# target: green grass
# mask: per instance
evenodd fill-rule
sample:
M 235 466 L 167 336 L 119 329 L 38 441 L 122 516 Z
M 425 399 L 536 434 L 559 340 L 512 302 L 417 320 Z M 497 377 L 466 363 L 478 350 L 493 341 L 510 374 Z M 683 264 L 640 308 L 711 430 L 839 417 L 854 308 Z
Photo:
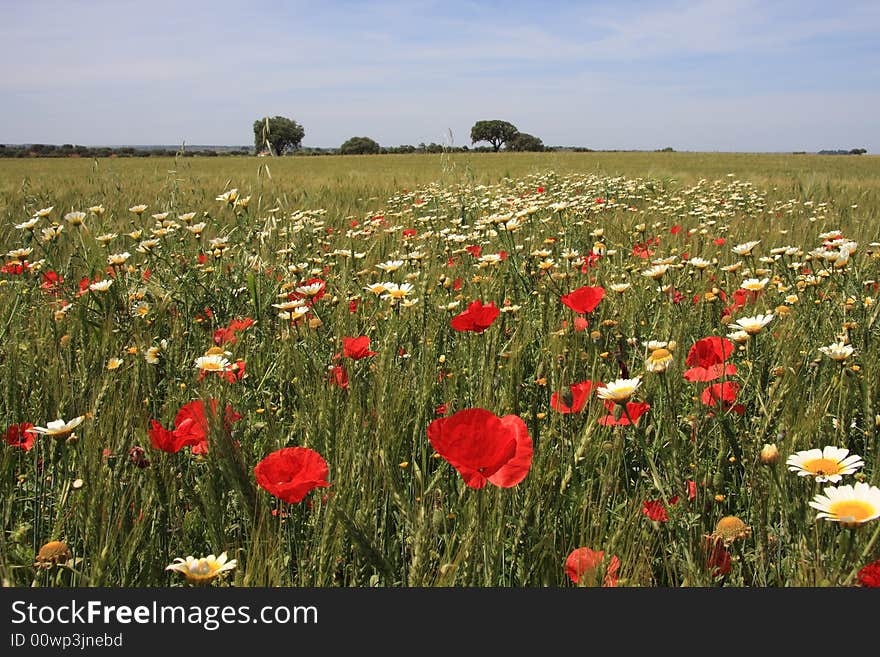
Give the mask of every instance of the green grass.
M 227 553 L 239 563 L 224 581 L 243 586 L 570 586 L 564 559 L 582 545 L 620 558 L 619 586 L 802 586 L 855 584 L 857 569 L 880 556 L 875 520 L 853 529 L 818 519 L 807 503 L 826 486 L 786 471 L 785 457 L 798 450 L 839 444 L 866 460 L 856 477 L 877 486 L 877 415 L 880 411 L 876 226 L 880 172 L 873 157 L 666 153 L 549 153 L 410 156 L 0 161 L 0 242 L 4 252 L 32 247 L 27 259 L 64 276 L 56 294 L 42 287 L 41 272 L 0 274 L 0 430 L 14 423 L 86 417 L 69 439 L 38 438 L 32 450 L 0 448 L 0 577 L 12 585 L 169 586 L 181 579 L 164 568 L 176 557 Z M 523 418 L 535 448 L 529 475 L 515 487 L 472 489 L 432 447 L 425 432 L 443 403 L 451 413 L 475 406 Z M 731 318 L 775 312 L 772 323 L 733 352 L 742 415 L 700 402 L 706 384 L 683 379 L 688 350 L 701 337 L 727 335 Z M 325 457 L 331 484 L 295 504 L 282 503 L 254 483 L 253 466 L 267 454 L 284 446 L 307 446 Z M 636 426 L 601 426 L 602 402 L 594 397 L 580 414 L 561 414 L 551 408 L 550 395 L 582 380 L 609 382 L 627 375 L 644 377 L 635 397 L 652 405 Z M 193 400 L 213 398 L 243 416 L 229 428 L 212 421 L 208 454 L 166 453 L 150 446 L 150 420 L 171 428 L 178 408 Z M 257 321 L 225 349 L 246 364 L 247 377 L 235 384 L 197 375 L 194 360 L 214 344 L 214 331 L 243 316 Z M 297 325 L 279 318 L 274 307 L 296 285 L 315 276 L 327 281 L 326 294 Z M 751 530 L 728 545 L 733 565 L 722 577 L 707 562 L 707 538 L 726 515 L 737 515 Z M 449 320 L 475 299 L 514 306 L 480 334 L 452 331 Z M 607 293 L 581 332 L 560 296 L 582 285 L 603 286 Z M 845 268 L 809 255 L 833 229 L 860 245 Z M 731 297 L 747 268 L 768 286 L 751 304 L 726 314 L 718 289 Z M 670 268 L 659 284 L 641 275 L 654 259 L 685 254 L 714 261 L 702 274 L 689 265 Z M 372 282 L 412 282 L 414 307 L 393 306 L 363 288 Z M 675 341 L 673 366 L 665 373 L 645 372 L 646 341 Z M 34 568 L 38 548 L 50 540 L 65 540 L 74 557 L 67 567 Z M 78 294 L 82 277 L 107 279 L 107 254 L 131 252 L 107 291 Z M 339 357 L 342 336 L 369 335 L 375 356 L 357 361 Z M 176 223 L 153 250 L 138 251 L 161 211 Z M 856 351 L 841 365 L 817 351 L 843 335 Z M 649 521 L 642 504 L 675 497 L 665 522 Z M 594 267 L 574 266 L 568 250 L 586 255 L 600 243 L 609 251 Z M 73 227 L 63 214 L 97 204 L 106 210 Z M 783 459 L 771 468 L 758 459 L 764 443 L 776 443 Z M 197 239 L 176 216 L 187 211 L 207 225 Z M 329 367 L 343 364 L 350 379 L 347 390 L 331 384 Z M 250 202 L 237 208 L 214 199 L 231 187 Z M 465 246 L 508 257 L 482 267 Z M 54 205 L 33 233 L 13 226 Z M 768 263 L 757 260 L 788 244 L 802 251 Z M 736 256 L 732 246 L 760 239 L 754 258 Z M 57 239 L 45 241 L 39 232 L 54 220 L 65 227 Z M 387 274 L 374 265 L 399 257 L 407 263 Z M 223 235 L 230 248 L 213 250 L 207 243 Z M 653 237 L 649 259 L 632 254 Z M 137 467 L 134 447 L 142 448 L 149 467 Z M 106 247 L 95 238 L 110 231 L 119 235 Z M 608 286 L 622 280 L 632 285 L 620 294 Z M 158 363 L 144 358 L 149 348 L 158 349 Z M 128 208 L 148 204 L 140 217 Z M 742 260 L 739 272 L 721 269 Z

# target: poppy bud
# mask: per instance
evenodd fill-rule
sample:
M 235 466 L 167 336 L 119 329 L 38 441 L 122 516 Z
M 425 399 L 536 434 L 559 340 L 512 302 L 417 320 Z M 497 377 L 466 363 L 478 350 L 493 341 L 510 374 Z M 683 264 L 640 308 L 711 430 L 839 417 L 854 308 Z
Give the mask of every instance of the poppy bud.
M 133 446 L 129 452 L 129 458 L 132 464 L 139 468 L 143 469 L 150 466 L 150 461 L 146 457 L 144 448 L 137 446 Z

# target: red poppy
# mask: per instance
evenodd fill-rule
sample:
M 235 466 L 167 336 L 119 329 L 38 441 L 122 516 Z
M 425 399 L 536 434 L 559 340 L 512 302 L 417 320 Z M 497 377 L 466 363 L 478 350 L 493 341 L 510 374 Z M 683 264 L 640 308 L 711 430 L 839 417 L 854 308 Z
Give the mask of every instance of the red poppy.
M 207 442 L 209 430 L 208 422 L 205 412 L 204 401 L 196 400 L 186 404 L 180 408 L 174 419 L 174 433 L 185 441 L 185 444 L 197 447 L 203 442 Z
M 605 292 L 604 288 L 598 286 L 594 287 L 590 286 L 583 286 L 561 297 L 562 303 L 572 309 L 577 313 L 582 314 L 592 312 L 598 305 L 604 296 Z
M 880 587 L 880 560 L 877 560 L 861 568 L 858 572 L 858 582 L 860 586 L 867 587 Z
M 269 454 L 255 466 L 254 471 L 257 484 L 272 495 L 288 503 L 299 503 L 314 488 L 331 486 L 327 479 L 329 472 L 326 462 L 318 452 L 304 447 L 285 447 Z
M 650 520 L 658 522 L 665 522 L 669 520 L 669 518 L 666 507 L 662 501 L 663 500 L 647 500 L 643 502 L 642 513 L 650 519 Z
M 348 389 L 349 385 L 349 379 L 346 368 L 341 365 L 336 365 L 330 369 L 330 380 L 332 384 L 344 390 Z
M 465 250 L 475 258 L 479 258 L 482 253 L 482 247 L 479 245 L 472 245 L 465 247 Z
M 691 347 L 685 362 L 690 368 L 683 375 L 685 379 L 692 382 L 699 381 L 712 381 L 727 375 L 735 375 L 737 371 L 735 365 L 724 363 L 734 350 L 734 344 L 726 338 L 715 336 L 711 336 L 698 341 Z
M 583 547 L 573 550 L 566 559 L 565 571 L 568 576 L 575 584 L 587 586 L 591 586 L 597 583 L 599 573 L 597 571 L 604 557 L 604 551 L 594 551 L 587 547 Z M 618 579 L 617 575 L 620 564 L 619 558 L 613 554 L 602 580 L 602 587 L 615 587 Z
M 625 413 L 622 406 L 610 400 L 606 400 L 604 404 L 606 409 L 610 414 L 598 419 L 599 424 L 605 426 L 626 426 L 630 424 L 630 420 L 635 424 L 642 415 L 652 408 L 648 403 L 642 402 L 627 402 Z
M 84 277 L 80 279 L 78 286 L 78 290 L 75 296 L 79 297 L 88 292 L 92 281 L 90 281 L 88 277 Z M 96 277 L 95 281 L 96 283 L 98 279 Z
M 33 447 L 34 440 L 37 434 L 33 430 L 34 424 L 27 422 L 11 425 L 6 429 L 5 436 L 5 441 L 9 446 L 18 447 L 26 451 L 30 451 Z
M 353 337 L 342 337 L 343 349 L 343 356 L 351 358 L 356 360 L 376 355 L 377 352 L 369 350 L 370 342 L 370 338 L 366 336 Z
M 218 373 L 229 383 L 235 383 L 247 377 L 246 370 L 246 362 L 240 359 L 235 361 L 235 363 L 230 368 Z
M 434 411 L 436 416 L 445 416 L 449 409 L 448 403 L 441 403 L 435 407 Z
M 642 259 L 646 259 L 654 255 L 654 251 L 648 248 L 648 245 L 645 243 L 638 243 L 633 246 L 632 253 L 633 256 L 638 257 Z
M 418 232 L 414 229 L 404 229 L 402 233 L 403 238 L 415 237 L 417 233 Z
M 706 367 L 696 367 L 686 370 L 683 375 L 685 379 L 691 382 L 707 382 L 716 380 L 724 376 L 731 376 L 737 374 L 737 369 L 735 365 L 731 363 L 719 363 Z
M 214 343 L 218 346 L 228 343 L 233 344 L 237 342 L 237 333 L 250 327 L 255 323 L 252 318 L 247 317 L 243 319 L 233 319 L 227 327 L 222 327 L 216 330 L 213 336 Z
M 760 291 L 738 288 L 733 294 L 733 303 L 725 308 L 723 314 L 728 315 L 732 315 L 737 310 L 755 302 L 760 295 Z
M 712 569 L 712 577 L 720 577 L 728 574 L 731 569 L 731 556 L 724 546 L 721 539 L 715 540 L 709 539 L 707 564 L 707 568 Z
M 490 302 L 484 306 L 481 300 L 475 300 L 469 304 L 466 310 L 453 317 L 450 322 L 452 328 L 457 331 L 471 331 L 477 333 L 482 333 L 493 323 L 500 313 L 500 309 L 495 306 L 494 302 Z
M 199 399 L 186 404 L 179 409 L 174 419 L 174 431 L 167 430 L 155 420 L 151 420 L 151 425 L 148 432 L 153 446 L 166 452 L 175 453 L 186 446 L 192 447 L 192 454 L 205 454 L 208 450 L 209 423 L 205 413 L 205 404 L 203 400 Z M 225 431 L 231 431 L 231 424 L 241 419 L 241 415 L 234 411 L 231 405 L 227 404 L 224 414 L 223 422 Z M 216 420 L 218 400 L 210 399 L 212 415 Z
M 152 418 L 148 432 L 152 447 L 170 453 L 176 453 L 186 446 L 194 446 L 199 441 L 193 442 L 187 442 L 191 437 L 179 435 L 165 428 L 156 420 Z
M 682 225 L 675 225 L 670 228 L 670 233 L 674 235 L 674 234 L 678 234 L 682 229 Z
M 51 270 L 42 274 L 42 281 L 40 287 L 52 293 L 58 294 L 57 293 L 64 280 L 62 276 L 53 270 Z
M 725 362 L 734 350 L 734 346 L 732 342 L 726 338 L 715 336 L 711 336 L 697 341 L 691 348 L 686 359 L 685 364 L 692 367 L 698 366 L 706 368 L 716 364 Z
M 688 500 L 691 501 L 696 498 L 696 482 L 692 480 L 686 480 L 686 484 L 688 493 Z
M 565 390 L 561 393 L 555 392 L 551 395 L 550 404 L 553 409 L 563 414 L 576 413 L 580 413 L 584 408 L 589 399 L 594 386 L 592 380 L 586 380 L 579 383 L 572 384 Z
M 459 411 L 451 416 L 436 419 L 427 426 L 428 437 L 434 449 L 460 473 L 468 486 L 477 489 L 484 487 L 487 481 L 499 487 L 512 487 L 521 482 L 529 472 L 533 455 L 533 445 L 526 426 L 522 419 L 515 415 L 499 417 L 482 408 L 472 408 Z
M 704 405 L 713 406 L 721 405 L 727 411 L 735 401 L 740 388 L 740 384 L 734 381 L 727 381 L 722 383 L 715 383 L 708 386 L 703 390 L 700 400 Z

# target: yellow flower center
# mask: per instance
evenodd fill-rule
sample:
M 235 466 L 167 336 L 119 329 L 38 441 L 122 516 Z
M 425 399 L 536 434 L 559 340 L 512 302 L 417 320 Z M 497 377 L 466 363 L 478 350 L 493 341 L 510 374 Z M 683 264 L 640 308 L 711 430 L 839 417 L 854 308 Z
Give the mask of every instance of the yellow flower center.
M 841 468 L 839 462 L 831 459 L 819 458 L 805 462 L 802 467 L 814 475 L 831 475 L 838 474 Z
M 875 514 L 876 511 L 873 505 L 861 500 L 844 500 L 833 503 L 829 507 L 829 511 L 842 521 L 849 521 L 857 524 L 864 522 Z
M 671 359 L 671 354 L 668 349 L 664 348 L 659 348 L 652 351 L 649 357 L 652 362 L 657 363 L 661 363 Z

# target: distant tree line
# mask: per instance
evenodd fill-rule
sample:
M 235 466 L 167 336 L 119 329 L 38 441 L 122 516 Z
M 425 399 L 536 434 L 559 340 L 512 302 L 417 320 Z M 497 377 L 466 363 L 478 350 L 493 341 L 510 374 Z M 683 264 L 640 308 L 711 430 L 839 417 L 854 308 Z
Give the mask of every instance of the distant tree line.
M 0 158 L 30 158 L 34 157 L 67 158 L 141 157 L 172 157 L 176 156 L 191 157 L 213 157 L 230 155 L 243 156 L 252 155 L 252 151 L 246 147 L 235 149 L 199 149 L 148 147 L 94 147 L 66 144 L 60 146 L 49 144 L 6 145 L 0 144 Z
M 471 146 L 448 146 L 435 143 L 414 145 L 382 146 L 375 140 L 366 136 L 355 136 L 348 139 L 338 148 L 301 147 L 306 129 L 292 118 L 277 116 L 263 117 L 253 122 L 254 150 L 245 147 L 171 148 L 142 146 L 108 147 L 93 147 L 65 144 L 61 146 L 41 144 L 17 145 L 0 145 L 0 157 L 132 157 L 171 156 L 198 157 L 237 156 L 255 154 L 262 156 L 298 155 L 303 156 L 439 153 L 448 152 L 493 152 L 506 151 L 535 152 L 561 150 L 576 152 L 594 152 L 594 149 L 583 147 L 547 147 L 539 137 L 521 131 L 510 122 L 496 119 L 477 121 L 470 130 Z M 868 152 L 863 147 L 847 150 L 821 150 L 819 154 L 861 155 Z M 670 145 L 654 152 L 675 152 Z
M 867 153 L 867 150 L 863 148 L 855 148 L 848 150 L 843 149 L 835 150 L 820 150 L 817 154 L 824 155 L 859 155 Z

